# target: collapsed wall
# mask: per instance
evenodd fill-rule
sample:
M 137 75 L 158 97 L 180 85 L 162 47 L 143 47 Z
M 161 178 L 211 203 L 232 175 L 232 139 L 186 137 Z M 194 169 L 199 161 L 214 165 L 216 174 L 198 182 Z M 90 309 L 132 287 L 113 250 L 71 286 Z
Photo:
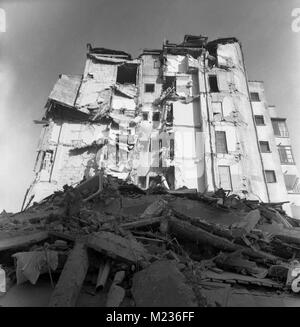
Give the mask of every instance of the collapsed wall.
M 37 159 L 34 170 L 35 178 L 25 196 L 24 207 L 41 200 L 53 192 L 61 189 L 66 184 L 74 186 L 84 179 L 90 178 L 102 169 L 108 174 L 131 182 L 144 189 L 148 188 L 153 184 L 161 183 L 165 188 L 174 189 L 182 187 L 194 188 L 201 192 L 210 191 L 222 188 L 240 195 L 268 201 L 249 96 L 247 78 L 240 44 L 234 37 L 207 42 L 207 37 L 186 35 L 183 42 L 179 44 L 165 43 L 162 49 L 147 49 L 135 60 L 126 52 L 100 48 L 92 48 L 89 44 L 83 76 L 61 75 L 49 96 L 46 106 L 46 113 L 41 121 L 35 121 L 43 125 L 37 152 Z

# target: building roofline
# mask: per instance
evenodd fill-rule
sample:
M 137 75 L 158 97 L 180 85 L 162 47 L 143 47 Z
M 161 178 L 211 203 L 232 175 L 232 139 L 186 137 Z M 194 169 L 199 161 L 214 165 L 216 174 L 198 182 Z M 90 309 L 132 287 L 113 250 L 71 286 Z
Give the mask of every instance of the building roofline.
M 248 80 L 248 83 L 260 83 L 264 84 L 264 81 L 260 80 Z
M 123 57 L 130 60 L 132 59 L 132 57 L 129 53 L 119 50 L 105 48 L 99 47 L 97 47 L 93 48 L 88 42 L 87 47 L 88 54 L 97 54 L 114 56 Z

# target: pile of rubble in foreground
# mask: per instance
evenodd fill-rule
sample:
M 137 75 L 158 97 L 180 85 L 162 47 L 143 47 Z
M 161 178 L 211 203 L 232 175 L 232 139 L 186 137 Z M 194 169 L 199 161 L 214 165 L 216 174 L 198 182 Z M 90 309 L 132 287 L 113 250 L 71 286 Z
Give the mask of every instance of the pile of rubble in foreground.
M 13 285 L 25 282 L 35 284 L 39 278 L 46 277 L 53 289 L 48 306 L 89 306 L 80 300 L 83 294 L 88 294 L 99 302 L 93 305 L 112 307 L 125 306 L 233 306 L 239 305 L 256 306 L 281 305 L 297 301 L 298 286 L 297 281 L 300 253 L 300 226 L 297 220 L 289 217 L 281 210 L 281 204 L 263 203 L 242 199 L 235 195 L 227 196 L 222 190 L 210 195 L 199 194 L 196 190 L 184 189 L 169 191 L 160 186 L 144 191 L 133 185 L 101 173 L 74 188 L 66 186 L 63 192 L 57 192 L 22 212 L 0 217 L 0 263 L 6 274 L 7 294 Z

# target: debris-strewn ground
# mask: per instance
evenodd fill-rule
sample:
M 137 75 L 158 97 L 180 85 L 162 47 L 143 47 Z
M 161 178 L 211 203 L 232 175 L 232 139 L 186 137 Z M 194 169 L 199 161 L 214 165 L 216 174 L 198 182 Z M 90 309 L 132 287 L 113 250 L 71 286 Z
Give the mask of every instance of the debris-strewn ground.
M 2 295 L 0 301 L 10 296 L 13 289 L 29 283 L 37 286 L 42 281 L 52 287 L 48 306 L 238 306 L 290 306 L 299 305 L 297 295 L 298 289 L 297 278 L 300 265 L 297 260 L 300 256 L 300 224 L 298 220 L 288 217 L 282 209 L 280 203 L 261 203 L 240 198 L 234 195 L 227 196 L 222 189 L 213 194 L 201 194 L 185 188 L 174 191 L 167 190 L 158 184 L 145 192 L 136 186 L 101 173 L 73 188 L 68 186 L 22 212 L 15 214 L 2 213 L 0 217 L 0 263 L 5 272 L 6 280 L 6 294 Z

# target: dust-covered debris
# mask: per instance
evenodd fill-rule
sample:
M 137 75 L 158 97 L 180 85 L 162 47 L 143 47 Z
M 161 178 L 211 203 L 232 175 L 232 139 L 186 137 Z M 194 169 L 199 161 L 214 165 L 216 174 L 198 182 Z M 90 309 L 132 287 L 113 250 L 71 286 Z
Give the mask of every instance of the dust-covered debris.
M 10 286 L 27 278 L 34 284 L 42 276 L 49 278 L 49 287 L 55 287 L 49 306 L 75 306 L 82 291 L 95 295 L 103 294 L 104 298 L 101 302 L 103 306 L 121 306 L 144 305 L 155 306 L 168 305 L 189 306 L 193 305 L 204 306 L 212 306 L 212 293 L 208 291 L 210 283 L 221 283 L 230 284 L 231 288 L 242 287 L 251 293 L 252 289 L 280 290 L 284 294 L 297 292 L 293 275 L 297 269 L 296 260 L 300 258 L 300 232 L 297 227 L 289 227 L 295 223 L 276 204 L 254 203 L 241 198 L 232 205 L 227 205 L 225 212 L 223 203 L 209 200 L 206 195 L 196 192 L 162 191 L 158 199 L 152 192 L 142 191 L 137 187 L 123 181 L 114 179 L 114 183 L 110 184 L 111 176 L 102 173 L 103 189 L 95 196 L 84 202 L 95 190 L 84 186 L 84 182 L 74 188 L 66 187 L 63 192 L 54 195 L 18 214 L 11 215 L 0 222 L 2 232 L 0 240 L 0 260 Z M 189 205 L 202 208 L 197 215 L 185 209 L 185 201 L 189 201 Z M 112 205 L 110 199 L 115 203 L 127 203 L 112 214 Z M 139 210 L 129 211 L 130 205 L 135 208 L 137 204 L 136 197 L 141 198 Z M 214 305 L 221 305 L 228 302 L 216 298 Z M 224 220 L 216 215 L 221 210 L 225 215 Z M 217 192 L 209 197 L 218 200 Z M 97 174 L 89 183 L 99 179 Z M 209 294 L 209 299 L 205 299 L 205 294 Z

